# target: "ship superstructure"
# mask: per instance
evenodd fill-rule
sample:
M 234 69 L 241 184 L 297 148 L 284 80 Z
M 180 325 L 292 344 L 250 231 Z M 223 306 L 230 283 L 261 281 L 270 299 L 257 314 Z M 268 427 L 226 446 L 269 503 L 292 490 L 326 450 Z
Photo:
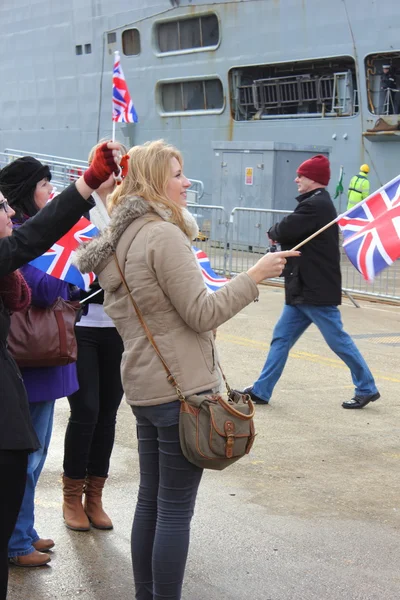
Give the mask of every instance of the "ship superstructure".
M 398 174 L 400 161 L 399 129 L 400 91 L 383 89 L 383 67 L 388 64 L 396 80 L 400 70 L 400 5 L 390 0 L 364 0 L 362 7 L 357 0 L 256 0 L 207 2 L 199 0 L 115 0 L 82 0 L 78 3 L 45 0 L 17 2 L 8 2 L 0 8 L 3 46 L 0 99 L 0 148 L 16 148 L 83 159 L 97 139 L 111 135 L 111 81 L 114 50 L 120 50 L 123 67 L 140 123 L 117 126 L 117 137 L 130 145 L 161 137 L 176 145 L 184 153 L 186 173 L 205 182 L 205 202 L 221 200 L 212 182 L 218 147 L 240 149 L 243 142 L 243 152 L 260 143 L 282 144 L 284 148 L 324 151 L 330 156 L 332 169 L 331 192 L 335 187 L 342 164 L 347 182 L 363 162 L 371 166 L 371 190 Z M 279 198 L 267 198 L 260 189 L 259 206 L 279 206 Z M 295 195 L 296 187 L 290 182 L 286 193 Z M 288 171 L 295 170 L 295 157 Z

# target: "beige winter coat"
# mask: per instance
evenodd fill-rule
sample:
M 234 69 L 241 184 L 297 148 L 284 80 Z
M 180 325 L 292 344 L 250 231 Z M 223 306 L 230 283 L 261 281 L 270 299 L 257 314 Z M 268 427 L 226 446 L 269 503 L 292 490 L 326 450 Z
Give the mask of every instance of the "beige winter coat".
M 122 380 L 127 402 L 132 405 L 155 405 L 177 400 L 176 392 L 168 381 L 160 360 L 151 346 L 135 313 L 114 261 L 114 250 L 131 291 L 165 360 L 185 395 L 218 388 L 220 379 L 216 363 L 216 353 L 212 331 L 258 297 L 258 287 L 246 273 L 242 273 L 212 295 L 208 292 L 188 237 L 178 226 L 170 222 L 170 215 L 160 206 L 132 196 L 113 210 L 109 227 L 79 250 L 76 263 L 82 272 L 94 271 L 98 275 L 100 284 L 105 291 L 104 309 L 113 320 L 123 340 L 125 348 L 122 361 Z M 186 228 L 194 238 L 198 230 L 195 221 L 188 211 L 184 210 Z

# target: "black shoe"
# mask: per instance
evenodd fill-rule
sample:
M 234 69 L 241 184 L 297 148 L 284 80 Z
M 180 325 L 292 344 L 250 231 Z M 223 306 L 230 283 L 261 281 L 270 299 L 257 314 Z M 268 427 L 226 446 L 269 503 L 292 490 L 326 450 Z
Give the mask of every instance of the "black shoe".
M 366 396 L 354 396 L 350 401 L 346 401 L 342 403 L 342 407 L 348 409 L 360 409 L 366 406 L 370 402 L 374 402 L 380 398 L 380 392 L 375 392 L 377 393 Z
M 252 392 L 253 386 L 249 386 L 244 389 L 242 393 L 247 394 L 249 395 L 253 403 L 259 405 L 268 405 L 269 401 L 264 400 L 259 397 Z

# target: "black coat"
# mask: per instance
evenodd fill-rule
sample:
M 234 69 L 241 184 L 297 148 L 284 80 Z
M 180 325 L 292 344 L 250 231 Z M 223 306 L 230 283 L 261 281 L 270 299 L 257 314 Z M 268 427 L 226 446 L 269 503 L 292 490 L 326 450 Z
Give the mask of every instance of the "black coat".
M 300 248 L 301 257 L 289 259 L 283 274 L 285 278 L 285 300 L 288 305 L 304 304 L 319 305 L 341 305 L 341 277 L 338 226 L 335 224 L 330 227 Z M 270 238 L 280 243 L 283 250 L 290 249 L 335 218 L 337 213 L 329 194 L 323 187 L 301 195 L 297 197 L 299 203 L 294 212 L 272 227 L 268 233 Z
M 11 237 L 0 238 L 0 278 L 12 272 L 45 252 L 72 227 L 88 207 L 88 202 L 84 200 L 77 190 L 74 183 L 52 201 L 35 216 L 13 232 Z M 0 449 L 17 450 L 36 450 L 39 446 L 37 437 L 31 423 L 25 388 L 18 368 L 8 351 L 6 342 L 10 323 L 10 316 L 0 297 L 0 376 L 1 380 L 0 393 Z

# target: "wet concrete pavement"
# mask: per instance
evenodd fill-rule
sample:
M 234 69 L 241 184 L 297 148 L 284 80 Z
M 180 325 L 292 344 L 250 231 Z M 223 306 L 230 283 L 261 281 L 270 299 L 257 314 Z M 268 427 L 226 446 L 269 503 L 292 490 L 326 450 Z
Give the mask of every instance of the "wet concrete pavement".
M 382 399 L 360 411 L 342 410 L 342 399 L 351 398 L 353 390 L 348 370 L 326 345 L 317 329 L 312 326 L 295 346 L 269 407 L 257 407 L 256 423 L 258 434 L 252 454 L 222 473 L 206 472 L 201 485 L 192 530 L 192 539 L 182 600 L 400 600 L 400 496 L 399 492 L 400 434 L 400 307 L 363 302 L 358 310 L 345 300 L 342 311 L 345 327 L 353 336 L 375 375 Z M 31 600 L 79 598 L 85 600 L 134 599 L 130 559 L 130 532 L 138 483 L 138 473 L 134 421 L 129 408 L 123 402 L 118 417 L 117 432 L 109 482 L 105 490 L 105 505 L 114 522 L 113 532 L 91 531 L 87 533 L 71 532 L 64 527 L 61 514 L 61 477 L 64 433 L 68 415 L 67 400 L 57 401 L 54 432 L 48 459 L 37 490 L 36 523 L 41 537 L 53 537 L 56 542 L 50 565 L 39 569 L 19 569 L 11 566 L 9 600 Z M 283 294 L 282 289 L 263 287 L 260 299 L 219 329 L 217 338 L 221 361 L 231 385 L 238 387 L 250 384 L 257 376 L 264 362 L 273 328 L 282 308 Z

